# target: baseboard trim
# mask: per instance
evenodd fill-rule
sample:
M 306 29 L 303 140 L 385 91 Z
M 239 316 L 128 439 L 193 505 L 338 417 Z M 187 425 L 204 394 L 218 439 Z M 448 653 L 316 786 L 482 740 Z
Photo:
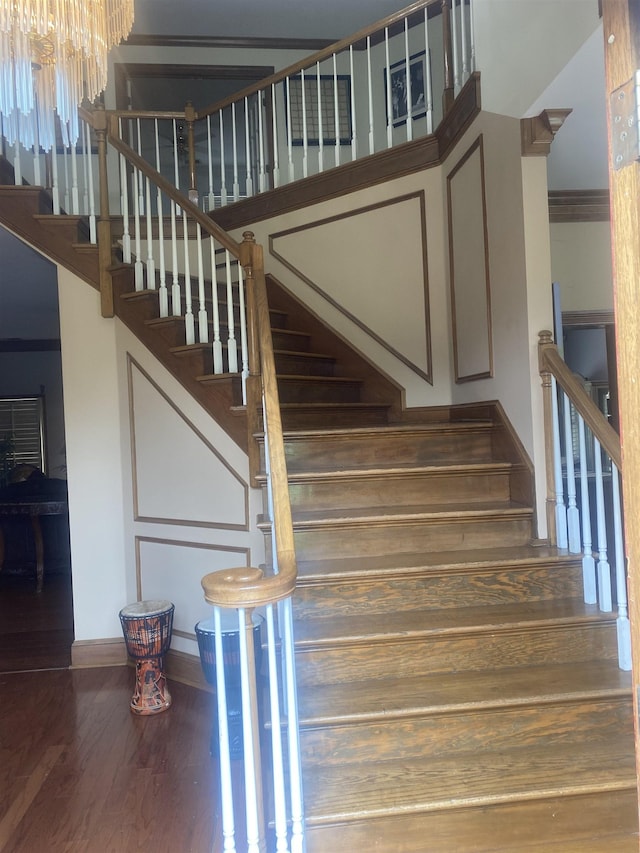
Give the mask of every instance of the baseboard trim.
M 171 649 L 166 656 L 164 670 L 166 675 L 169 680 L 176 681 L 209 692 L 213 692 L 212 686 L 207 683 L 203 674 L 199 657 L 175 650 Z
M 71 650 L 71 668 L 84 668 L 127 665 L 127 656 L 124 638 L 102 638 L 104 639 L 84 640 L 74 641 Z

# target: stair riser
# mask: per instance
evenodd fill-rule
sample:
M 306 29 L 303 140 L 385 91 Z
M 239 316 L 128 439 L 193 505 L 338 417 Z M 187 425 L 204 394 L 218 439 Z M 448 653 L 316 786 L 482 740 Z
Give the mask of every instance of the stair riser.
M 402 474 L 340 478 L 329 480 L 290 483 L 289 490 L 292 509 L 297 510 L 346 509 L 363 507 L 408 506 L 431 503 L 444 504 L 488 500 L 505 501 L 509 499 L 509 474 L 504 472 L 488 474 L 435 474 L 428 472 L 412 475 L 410 471 Z
M 390 712 L 387 720 L 349 725 L 324 725 L 308 729 L 303 724 L 301 732 L 302 759 L 305 766 L 408 759 L 450 755 L 470 751 L 478 754 L 506 749 L 534 748 L 540 745 L 592 742 L 623 734 L 633 740 L 633 715 L 630 697 L 613 700 L 573 702 L 505 709 L 478 709 L 465 713 L 427 715 L 410 719 L 397 718 Z M 357 706 L 357 690 L 353 691 L 354 706 Z
M 492 808 L 448 809 L 437 812 L 399 815 L 324 826 L 307 825 L 305 836 L 307 853 L 326 853 L 330 851 L 373 851 L 379 853 L 450 853 L 461 851 L 468 853 L 509 853 L 528 847 L 532 840 L 542 845 L 559 842 L 562 851 L 562 839 L 573 843 L 583 841 L 584 847 L 577 847 L 586 853 L 601 853 L 610 849 L 605 836 L 635 826 L 637 822 L 637 800 L 635 791 L 631 789 L 586 795 L 550 798 L 525 802 L 498 804 Z M 630 838 L 629 853 L 638 845 Z
M 387 424 L 388 408 L 384 406 L 371 406 L 353 411 L 348 408 L 342 409 L 337 405 L 336 407 L 320 412 L 311 408 L 292 411 L 286 409 L 281 412 L 283 429 L 288 430 L 301 429 L 340 428 L 367 425 L 368 426 L 379 426 Z
M 570 624 L 564 626 L 532 629 L 522 628 L 510 631 L 465 633 L 354 644 L 346 644 L 320 648 L 298 648 L 296 652 L 298 684 L 303 687 L 319 684 L 343 683 L 385 677 L 407 677 L 464 670 L 471 671 L 512 666 L 539 665 L 577 661 L 616 659 L 616 642 L 615 623 L 603 623 L 594 625 Z
M 302 529 L 294 524 L 294 538 L 298 560 L 410 553 L 415 553 L 424 550 L 466 550 L 485 547 L 520 545 L 529 542 L 532 534 L 530 516 L 506 515 L 486 519 L 464 520 L 453 519 L 436 521 L 420 519 L 414 521 L 395 523 L 382 522 L 373 524 L 332 526 L 321 529 Z
M 275 358 L 276 372 L 279 374 L 295 375 L 334 376 L 335 361 L 329 358 L 325 359 L 310 356 L 307 358 L 301 355 L 286 355 L 282 353 L 275 353 Z
M 580 567 L 554 567 L 548 568 L 494 569 L 489 571 L 455 572 L 436 574 L 427 571 L 404 578 L 379 580 L 369 583 L 362 581 L 326 582 L 305 586 L 304 578 L 299 579 L 294 598 L 294 615 L 296 619 L 323 618 L 328 613 L 338 616 L 362 613 L 384 614 L 397 609 L 402 611 L 496 605 L 517 602 L 582 597 L 582 580 Z
M 310 349 L 310 339 L 308 335 L 298 333 L 293 331 L 289 332 L 282 329 L 272 329 L 272 340 L 274 349 L 278 349 L 295 351 L 308 352 Z
M 475 461 L 486 462 L 491 461 L 491 440 L 489 430 L 479 429 L 476 433 L 447 431 L 437 432 L 401 434 L 388 434 L 383 431 L 380 435 L 354 436 L 343 435 L 322 437 L 306 436 L 296 439 L 285 437 L 285 453 L 289 470 L 315 470 L 320 463 L 324 468 L 335 467 L 338 471 L 355 467 L 397 466 L 406 464 L 427 465 L 435 463 L 448 462 L 455 458 L 456 462 Z
M 350 382 L 327 380 L 321 377 L 301 381 L 296 379 L 278 379 L 278 386 L 279 395 L 281 403 L 348 403 L 359 402 L 360 398 L 361 383 L 357 381 Z

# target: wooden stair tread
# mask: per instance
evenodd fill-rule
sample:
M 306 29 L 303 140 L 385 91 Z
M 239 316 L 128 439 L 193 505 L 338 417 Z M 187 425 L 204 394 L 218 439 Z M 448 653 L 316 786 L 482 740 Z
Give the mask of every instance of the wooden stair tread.
M 484 501 L 458 504 L 443 504 L 408 506 L 364 507 L 297 511 L 293 513 L 294 526 L 299 527 L 332 524 L 357 525 L 391 522 L 446 520 L 463 522 L 474 518 L 489 517 L 500 515 L 514 517 L 526 517 L 532 514 L 532 508 L 510 501 Z
M 494 634 L 516 630 L 560 626 L 568 623 L 583 624 L 613 621 L 616 613 L 602 613 L 597 606 L 584 604 L 580 599 L 536 601 L 454 609 L 397 611 L 384 614 L 357 614 L 311 618 L 295 621 L 295 642 L 297 648 L 312 646 L 332 646 L 336 644 L 364 644 L 392 639 L 403 639 L 486 632 Z
M 318 360 L 323 360 L 336 361 L 335 357 L 325 353 L 318 352 L 291 350 L 279 348 L 274 348 L 274 356 L 289 356 L 304 359 L 309 361 Z
M 277 374 L 277 381 L 291 381 L 309 384 L 333 384 L 337 385 L 344 384 L 362 383 L 362 379 L 356 377 L 340 376 L 324 376 L 301 374 Z
M 563 841 L 556 843 L 543 842 L 543 843 L 518 847 L 518 853 L 637 853 L 639 846 L 638 833 L 629 832 L 624 834 L 600 836 L 572 841 Z
M 622 791 L 635 787 L 635 756 L 628 735 L 600 743 L 568 744 L 480 753 L 474 752 L 452 757 L 433 757 L 427 762 L 422 759 L 317 767 L 304 774 L 304 788 L 307 807 L 306 821 L 310 826 L 354 819 L 365 819 L 401 813 L 431 812 L 455 808 L 485 806 L 503 803 L 606 791 Z
M 431 551 L 427 552 L 394 554 L 302 561 L 298 563 L 299 580 L 303 582 L 335 578 L 344 579 L 362 577 L 369 579 L 373 576 L 402 575 L 430 570 L 438 570 L 444 572 L 465 570 L 471 572 L 498 566 L 509 567 L 521 565 L 527 566 L 537 562 L 559 565 L 575 564 L 581 556 L 561 553 L 552 547 L 531 545 L 509 546 L 465 551 Z
M 332 480 L 345 481 L 351 479 L 361 480 L 366 478 L 391 477 L 411 478 L 427 475 L 439 475 L 458 474 L 463 475 L 478 473 L 506 473 L 512 469 L 512 462 L 470 462 L 466 464 L 449 464 L 444 462 L 420 466 L 407 463 L 400 465 L 373 467 L 366 465 L 337 469 L 329 467 L 323 469 L 319 467 L 306 471 L 297 469 L 289 473 L 288 478 L 290 483 L 295 483 L 318 480 Z M 265 476 L 260 474 L 258 481 L 264 480 Z
M 285 430 L 283 434 L 285 441 L 303 440 L 311 437 L 341 437 L 358 438 L 375 436 L 385 438 L 391 435 L 414 435 L 441 432 L 463 432 L 486 431 L 492 428 L 493 424 L 490 420 L 476 420 L 472 421 L 440 421 L 424 423 L 389 424 L 377 426 L 317 429 L 307 429 Z M 262 433 L 255 436 L 259 439 L 264 437 Z
M 631 698 L 631 676 L 608 661 L 588 661 L 569 664 L 513 667 L 485 672 L 446 673 L 410 678 L 384 678 L 354 683 L 345 688 L 344 684 L 315 685 L 311 688 L 302 688 L 299 693 L 300 720 L 303 727 L 310 726 L 353 723 L 428 714 L 438 714 L 520 706 L 542 703 L 561 702 L 618 696 Z

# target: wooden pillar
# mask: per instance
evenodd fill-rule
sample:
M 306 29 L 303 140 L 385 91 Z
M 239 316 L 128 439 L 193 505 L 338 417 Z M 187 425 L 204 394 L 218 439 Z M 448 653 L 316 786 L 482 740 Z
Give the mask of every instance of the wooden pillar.
M 258 266 L 263 270 L 262 248 L 256 244 L 253 232 L 248 231 L 243 233 L 243 242 L 241 246 L 240 261 L 245 273 L 246 288 L 247 338 L 249 368 L 246 383 L 246 404 L 248 435 L 248 446 L 249 466 L 251 485 L 257 487 L 257 478 L 260 468 L 259 447 L 254 435 L 262 430 L 259 412 L 261 408 L 262 389 L 259 347 L 258 314 L 256 301 L 255 278 Z
M 640 526 L 637 522 L 640 512 L 640 168 L 637 148 L 621 155 L 621 127 L 624 122 L 615 117 L 625 114 L 637 122 L 637 114 L 634 107 L 634 75 L 640 64 L 640 6 L 636 0 L 603 0 L 603 21 L 609 142 L 609 171 L 611 206 L 611 222 L 620 426 L 623 464 L 622 476 L 625 512 L 625 533 L 628 562 L 629 615 L 631 620 L 634 717 L 636 744 L 636 765 L 640 770 L 638 719 L 638 689 L 640 685 Z
M 557 545 L 555 481 L 554 450 L 553 438 L 554 434 L 552 394 L 552 378 L 551 374 L 544 364 L 544 352 L 546 347 L 553 346 L 553 338 L 550 331 L 545 330 L 539 333 L 539 343 L 538 347 L 539 365 L 543 391 L 543 406 L 545 445 L 546 494 L 545 505 L 546 510 L 547 532 L 549 540 L 553 545 Z
M 194 125 L 196 114 L 191 102 L 188 102 L 185 108 L 185 118 L 187 126 L 188 155 L 189 169 L 189 186 L 188 197 L 191 202 L 198 205 L 198 194 L 196 172 L 195 140 L 194 131 Z
M 94 129 L 97 135 L 99 175 L 99 197 L 100 209 L 97 230 L 101 308 L 102 316 L 109 318 L 114 316 L 113 284 L 111 275 L 112 257 L 112 237 L 109 204 L 109 195 L 107 161 L 107 119 L 104 107 L 100 106 L 94 112 Z

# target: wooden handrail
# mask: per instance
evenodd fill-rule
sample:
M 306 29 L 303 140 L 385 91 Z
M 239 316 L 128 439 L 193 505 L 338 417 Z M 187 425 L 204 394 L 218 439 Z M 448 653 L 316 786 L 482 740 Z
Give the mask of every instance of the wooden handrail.
M 616 466 L 620 471 L 622 464 L 620 438 L 568 367 L 560 355 L 550 332 L 545 330 L 539 333 L 539 367 L 541 375 L 550 374 L 556 379 L 586 423 Z
M 111 145 L 118 151 L 123 154 L 128 161 L 147 177 L 163 192 L 177 204 L 209 234 L 213 237 L 236 258 L 240 258 L 240 244 L 235 240 L 175 187 L 126 143 L 120 138 L 117 127 L 117 118 L 113 113 L 109 113 L 107 137 Z
M 253 291 L 252 298 L 247 299 L 248 306 L 253 305 L 255 313 L 249 317 L 249 327 L 255 326 L 258 336 L 264 408 L 265 431 L 268 437 L 275 545 L 277 554 L 278 574 L 266 576 L 259 568 L 235 568 L 208 574 L 201 581 L 207 603 L 223 607 L 255 607 L 279 601 L 291 595 L 296 588 L 297 568 L 282 427 L 262 252 L 262 247 L 254 243 L 252 232 L 246 232 L 242 246 L 242 259 L 248 290 Z M 255 406 L 252 400 L 248 398 L 247 407 Z
M 252 84 L 224 99 L 197 111 L 196 118 L 201 119 L 259 91 L 264 90 L 305 69 L 315 65 L 327 58 L 363 41 L 367 38 L 398 23 L 429 6 L 438 6 L 441 0 L 417 0 L 404 9 L 360 30 L 355 34 L 338 41 L 304 59 L 292 64 L 268 77 L 264 78 L 257 84 Z

